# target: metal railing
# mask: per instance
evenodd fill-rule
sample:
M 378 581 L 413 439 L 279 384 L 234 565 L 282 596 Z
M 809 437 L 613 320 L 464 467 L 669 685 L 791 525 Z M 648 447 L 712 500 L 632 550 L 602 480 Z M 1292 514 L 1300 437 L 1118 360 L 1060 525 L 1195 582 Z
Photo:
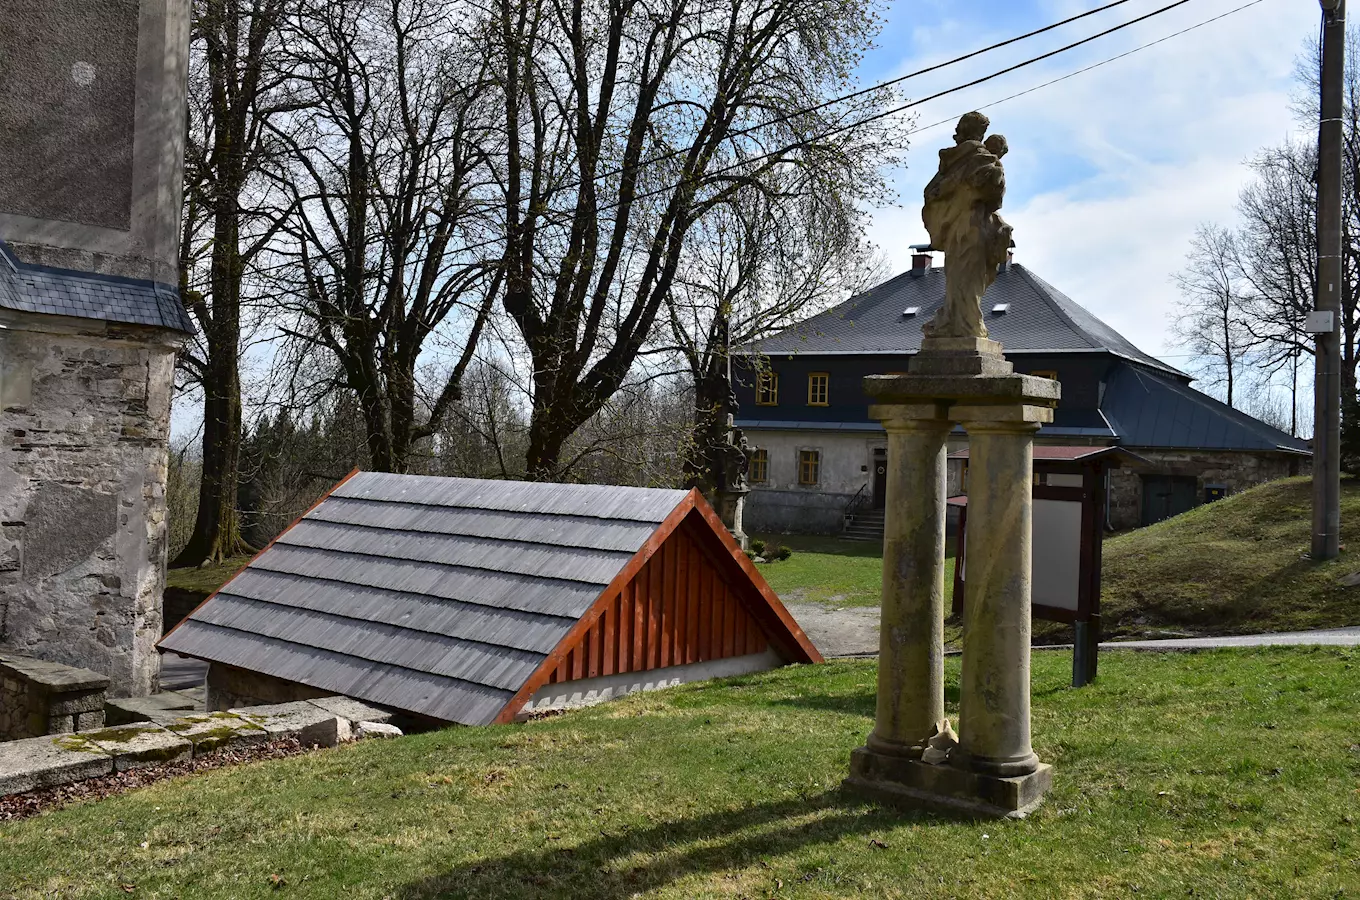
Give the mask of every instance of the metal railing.
M 861 486 L 858 490 L 847 503 L 844 510 L 844 520 L 846 527 L 852 523 L 854 517 L 859 511 L 869 501 L 868 488 L 868 484 Z

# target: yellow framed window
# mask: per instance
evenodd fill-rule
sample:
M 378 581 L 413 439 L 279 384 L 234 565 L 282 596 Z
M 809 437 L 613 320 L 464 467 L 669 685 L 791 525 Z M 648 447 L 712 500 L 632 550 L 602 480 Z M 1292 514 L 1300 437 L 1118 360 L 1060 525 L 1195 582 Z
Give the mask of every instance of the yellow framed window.
M 810 373 L 808 381 L 808 406 L 829 406 L 829 373 Z
M 1029 373 L 1031 376 L 1044 378 L 1052 380 L 1057 380 L 1057 372 L 1054 370 L 1036 370 Z
M 778 373 L 771 371 L 759 372 L 757 377 L 756 398 L 757 405 L 766 406 L 773 406 L 778 404 L 778 390 L 779 384 Z
M 752 483 L 763 484 L 768 481 L 768 466 L 769 458 L 767 449 L 757 448 L 752 453 L 749 469 L 749 479 Z
M 820 469 L 820 450 L 800 450 L 799 455 L 799 485 L 815 485 L 819 483 Z

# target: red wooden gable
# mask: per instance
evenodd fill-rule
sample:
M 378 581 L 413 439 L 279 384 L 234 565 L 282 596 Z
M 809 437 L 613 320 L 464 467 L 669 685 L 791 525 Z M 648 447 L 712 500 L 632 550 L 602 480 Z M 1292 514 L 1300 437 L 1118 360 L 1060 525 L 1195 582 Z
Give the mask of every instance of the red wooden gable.
M 821 662 L 819 654 L 698 491 L 691 491 L 629 562 L 505 708 L 496 721 L 509 722 L 542 685 L 610 675 L 633 673 L 764 652 L 772 647 L 788 662 Z

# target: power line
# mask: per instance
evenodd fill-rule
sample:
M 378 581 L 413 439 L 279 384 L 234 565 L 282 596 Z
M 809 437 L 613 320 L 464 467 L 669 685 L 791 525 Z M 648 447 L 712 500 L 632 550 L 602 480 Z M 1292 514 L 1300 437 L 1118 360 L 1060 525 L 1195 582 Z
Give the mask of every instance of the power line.
M 1018 98 L 1080 75 L 1208 25 L 1266 1 L 1264 0 L 1252 0 L 1252 1 L 1201 22 L 1101 61 L 1019 92 L 974 108 L 981 111 Z M 957 120 L 957 115 L 908 131 L 909 135 L 923 132 Z
M 727 137 L 737 137 L 819 111 L 884 89 L 1045 33 L 1124 4 L 1131 0 L 1114 0 L 1101 6 L 936 64 L 852 92 L 794 112 L 784 114 L 755 125 L 733 131 Z M 688 150 L 677 149 L 659 154 L 637 162 L 630 167 L 620 167 L 591 177 L 590 182 L 612 177 L 681 155 Z M 569 188 L 581 185 L 583 181 L 565 182 L 562 188 Z
M 854 122 L 848 123 L 772 151 L 719 168 L 708 174 L 723 174 L 770 158 L 881 119 L 896 115 L 939 98 L 970 88 L 1058 55 L 1160 15 L 1186 4 L 1192 0 L 1177 0 L 1138 17 L 1077 41 L 965 83 L 935 93 L 922 99 L 909 102 Z M 988 108 L 1071 78 L 1217 21 L 1265 1 L 1252 0 L 1246 4 L 1194 25 L 1060 77 L 977 108 Z M 673 184 L 635 195 L 629 203 L 675 190 Z M 462 247 L 463 252 L 479 249 L 502 241 L 503 237 Z M 954 117 L 907 132 L 914 134 L 942 125 L 958 117 Z M 620 200 L 600 206 L 597 212 L 605 212 L 623 204 Z M 638 168 L 650 161 L 639 161 Z M 1101 11 L 1102 7 L 1087 14 Z
M 918 100 L 912 101 L 847 124 L 831 129 L 820 134 L 715 170 L 710 175 L 723 174 L 782 154 L 807 145 L 814 141 L 821 140 L 906 111 L 934 100 L 978 85 L 1061 54 L 1121 30 L 1163 14 L 1192 1 L 1190 0 L 1175 0 L 1165 6 L 1090 36 L 957 86 L 940 91 Z M 635 195 L 634 200 L 639 200 L 674 190 L 672 185 Z M 600 213 L 622 204 L 617 201 L 599 208 Z

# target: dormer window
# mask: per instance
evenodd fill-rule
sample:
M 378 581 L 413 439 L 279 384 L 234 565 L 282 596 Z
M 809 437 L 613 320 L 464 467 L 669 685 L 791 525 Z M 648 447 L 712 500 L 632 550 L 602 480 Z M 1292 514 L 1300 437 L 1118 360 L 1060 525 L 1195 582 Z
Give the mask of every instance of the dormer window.
M 920 306 L 909 306 L 904 310 L 902 315 L 905 317 L 914 317 L 920 312 Z
M 992 313 L 995 315 L 1001 315 L 1008 312 L 1010 305 L 1009 303 L 997 303 L 992 308 Z

